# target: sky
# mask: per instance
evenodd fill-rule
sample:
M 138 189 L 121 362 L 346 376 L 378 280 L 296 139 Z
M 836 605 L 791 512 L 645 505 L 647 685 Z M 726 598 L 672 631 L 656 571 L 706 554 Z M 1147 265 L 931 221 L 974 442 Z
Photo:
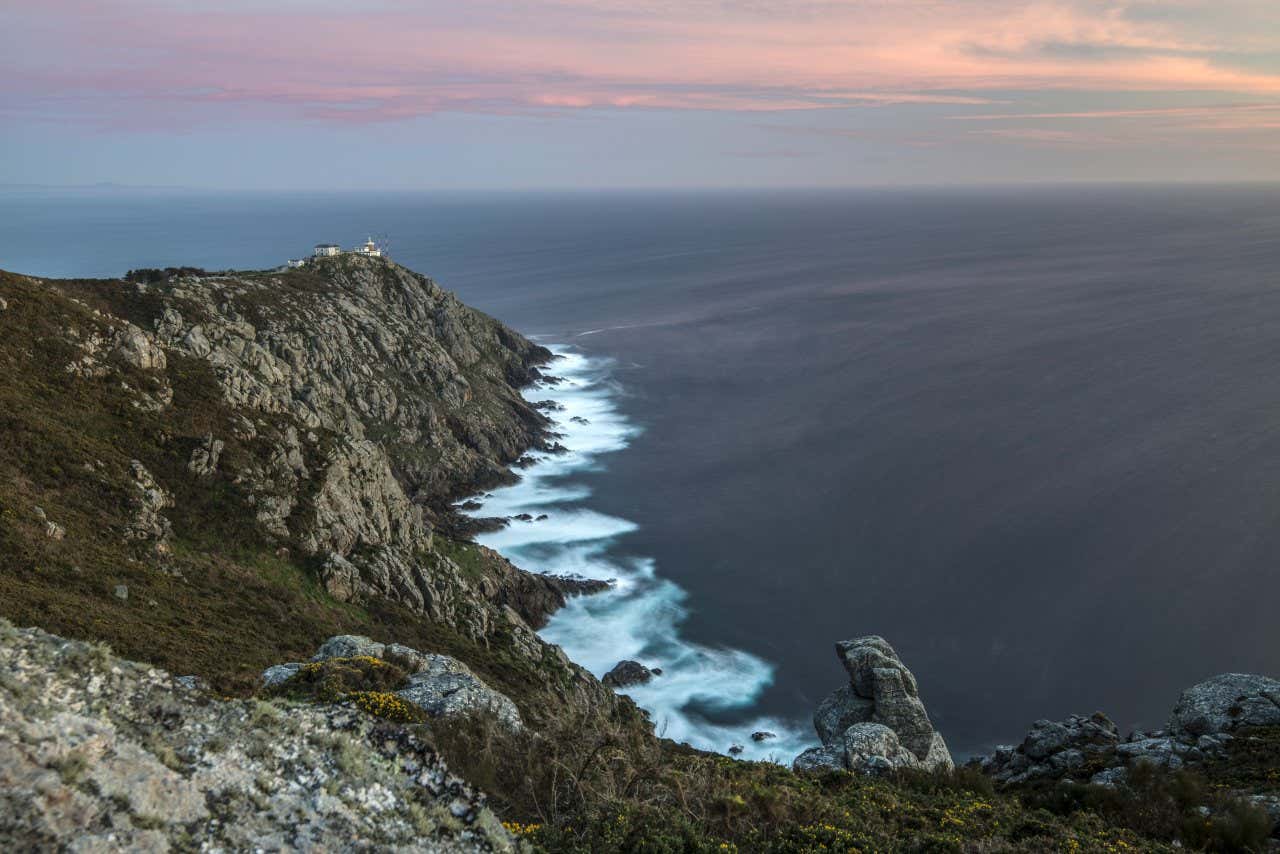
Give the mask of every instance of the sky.
M 487 0 L 39 0 L 0 0 L 0 185 L 118 184 L 229 189 L 484 189 L 840 186 L 1104 181 L 1280 181 L 1280 0 Z

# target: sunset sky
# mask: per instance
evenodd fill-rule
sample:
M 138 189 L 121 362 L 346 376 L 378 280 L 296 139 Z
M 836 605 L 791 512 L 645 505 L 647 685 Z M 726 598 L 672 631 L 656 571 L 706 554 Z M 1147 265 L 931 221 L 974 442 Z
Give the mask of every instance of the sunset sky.
M 75 184 L 101 182 L 229 188 L 539 188 L 924 184 L 1092 180 L 1280 180 L 1280 2 L 1276 0 L 1032 0 L 528 0 L 404 0 L 167 0 L 44 1 L 0 4 L 0 184 Z

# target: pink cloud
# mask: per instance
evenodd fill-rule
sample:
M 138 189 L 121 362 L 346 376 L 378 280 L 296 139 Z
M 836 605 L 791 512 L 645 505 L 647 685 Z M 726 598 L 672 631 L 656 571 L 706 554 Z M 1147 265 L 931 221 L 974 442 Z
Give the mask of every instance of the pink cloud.
M 50 0 L 42 5 L 0 12 L 8 52 L 0 85 L 0 106 L 7 110 L 118 118 L 120 111 L 148 113 L 162 103 L 193 107 L 182 115 L 217 120 L 227 109 L 349 123 L 394 120 L 446 111 L 562 113 L 589 108 L 768 111 L 890 105 L 974 105 L 992 100 L 985 93 L 1034 90 L 1197 91 L 1280 94 L 1280 72 L 1246 71 L 1232 61 L 1240 36 L 1213 36 L 1173 14 L 1163 23 L 1126 14 L 1127 5 L 1095 0 L 877 0 L 792 0 L 773 4 L 714 0 L 536 0 L 515 4 L 493 0 L 359 3 L 237 0 L 221 4 L 151 0 Z M 1183 11 L 1213 7 L 1226 19 L 1251 0 L 1181 0 Z M 1279 28 L 1249 35 L 1249 50 L 1280 50 Z

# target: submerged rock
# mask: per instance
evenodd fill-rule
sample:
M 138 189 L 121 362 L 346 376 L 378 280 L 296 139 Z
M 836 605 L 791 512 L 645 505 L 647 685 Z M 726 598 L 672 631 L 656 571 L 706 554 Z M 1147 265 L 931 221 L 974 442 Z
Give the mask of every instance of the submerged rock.
M 647 683 L 654 676 L 653 671 L 644 665 L 632 660 L 623 660 L 601 678 L 602 683 L 612 688 L 622 688 L 634 685 Z

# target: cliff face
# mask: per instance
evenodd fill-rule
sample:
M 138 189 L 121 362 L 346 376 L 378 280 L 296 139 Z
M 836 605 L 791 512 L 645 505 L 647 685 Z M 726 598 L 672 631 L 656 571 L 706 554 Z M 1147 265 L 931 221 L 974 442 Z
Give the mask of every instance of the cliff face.
M 82 638 L 107 641 L 132 657 L 207 677 L 228 689 L 250 690 L 262 666 L 297 657 L 329 635 L 358 632 L 453 654 L 530 704 L 552 706 L 551 696 L 613 708 L 612 694 L 537 638 L 533 629 L 569 590 L 563 582 L 523 573 L 489 550 L 436 533 L 452 497 L 509 476 L 505 465 L 542 441 L 543 418 L 518 393 L 551 354 L 417 274 L 381 258 L 339 256 L 284 273 L 179 274 L 153 281 L 59 281 L 0 273 L 0 368 L 10 377 L 0 394 L 0 616 Z

